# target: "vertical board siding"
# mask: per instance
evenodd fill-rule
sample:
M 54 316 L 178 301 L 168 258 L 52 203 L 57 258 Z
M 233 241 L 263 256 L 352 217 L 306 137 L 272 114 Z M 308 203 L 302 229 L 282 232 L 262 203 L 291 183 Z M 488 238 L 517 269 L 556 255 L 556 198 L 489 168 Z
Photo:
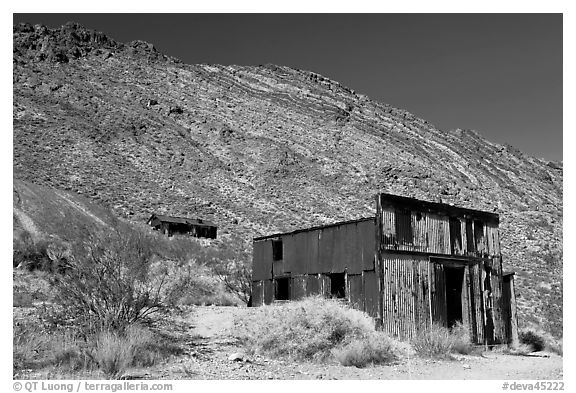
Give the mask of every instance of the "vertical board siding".
M 519 340 L 518 335 L 517 315 L 516 306 L 515 296 L 514 291 L 514 275 L 509 275 L 504 278 L 503 283 L 503 302 L 502 307 L 507 310 L 506 314 L 506 334 L 507 342 L 510 343 L 517 344 Z
M 383 316 L 383 329 L 389 333 L 402 339 L 413 337 L 421 324 L 427 325 L 429 320 L 428 293 L 427 265 L 428 259 L 424 256 L 416 256 L 385 254 L 382 256 L 383 268 L 383 288 L 382 292 Z
M 411 212 L 410 220 L 397 220 L 395 216 L 398 213 L 392 209 L 383 209 L 382 214 L 382 244 L 385 249 L 451 255 L 450 240 L 450 232 L 449 217 L 427 212 Z M 411 240 L 406 240 L 409 235 Z M 407 228 L 408 224 L 411 228 Z
M 484 343 L 484 320 L 483 303 L 482 298 L 483 298 L 481 281 L 482 281 L 481 269 L 480 264 L 475 264 L 470 266 L 469 272 L 472 292 L 474 311 L 473 309 L 475 323 L 474 328 L 476 339 L 476 343 L 480 344 Z
M 264 280 L 272 278 L 272 250 L 271 241 L 255 241 L 253 244 L 253 265 L 252 280 Z
M 432 321 L 443 326 L 447 326 L 446 294 L 446 290 L 444 266 L 439 263 L 432 263 L 430 271 L 431 275 L 430 280 L 431 286 L 431 299 Z

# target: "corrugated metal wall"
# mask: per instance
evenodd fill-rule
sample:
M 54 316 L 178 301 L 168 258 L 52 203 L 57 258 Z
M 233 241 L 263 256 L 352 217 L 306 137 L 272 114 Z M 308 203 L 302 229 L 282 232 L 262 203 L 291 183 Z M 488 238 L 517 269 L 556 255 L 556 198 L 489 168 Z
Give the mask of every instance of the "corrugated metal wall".
M 386 331 L 402 338 L 413 337 L 422 328 L 434 321 L 447 325 L 447 304 L 445 264 L 455 264 L 463 270 L 461 297 L 463 323 L 470 326 L 471 336 L 476 343 L 487 341 L 503 342 L 508 338 L 506 308 L 511 300 L 503 296 L 501 264 L 497 216 L 479 212 L 469 215 L 456 216 L 424 208 L 417 210 L 418 205 L 402 206 L 388 203 L 379 207 L 381 213 L 375 219 L 346 223 L 276 236 L 283 243 L 283 260 L 273 261 L 271 237 L 254 241 L 253 304 L 270 304 L 274 298 L 274 278 L 279 277 L 290 277 L 290 299 L 298 299 L 307 295 L 321 294 L 330 297 L 330 273 L 346 273 L 346 295 L 351 304 L 377 319 L 382 306 L 382 326 Z M 379 290 L 378 274 L 375 270 L 375 252 L 379 255 L 382 268 L 382 291 Z M 376 248 L 376 222 L 380 222 L 380 248 Z M 492 260 L 491 275 L 487 276 L 483 263 Z M 486 222 L 478 219 L 486 216 Z
M 429 325 L 430 316 L 429 303 L 428 259 L 426 256 L 398 255 L 386 254 L 383 258 L 383 325 L 383 329 L 387 332 L 403 339 L 413 337 L 420 325 L 425 326 Z
M 445 216 L 429 212 L 403 210 L 388 207 L 382 209 L 382 244 L 384 249 L 460 256 L 465 255 L 481 257 L 500 255 L 498 225 L 491 223 L 482 223 L 482 226 L 466 224 L 466 219 L 462 217 L 455 217 Z M 471 235 L 467 235 L 467 231 L 472 231 Z M 398 213 L 401 218 L 397 220 Z M 409 219 L 405 219 L 408 214 Z

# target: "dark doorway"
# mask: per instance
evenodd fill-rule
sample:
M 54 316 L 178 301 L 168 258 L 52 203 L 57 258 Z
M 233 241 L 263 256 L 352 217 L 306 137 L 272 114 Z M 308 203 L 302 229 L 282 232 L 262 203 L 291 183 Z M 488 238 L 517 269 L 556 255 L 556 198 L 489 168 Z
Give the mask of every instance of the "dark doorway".
M 462 315 L 462 290 L 464 274 L 464 268 L 445 267 L 446 298 L 447 312 L 447 321 L 449 329 L 457 323 L 462 323 L 463 320 Z
M 275 279 L 275 300 L 289 300 L 290 298 L 290 280 L 289 276 L 284 278 L 279 278 Z
M 330 282 L 331 296 L 335 298 L 345 298 L 346 294 L 345 287 L 346 289 L 345 278 L 345 273 L 331 273 L 330 276 Z

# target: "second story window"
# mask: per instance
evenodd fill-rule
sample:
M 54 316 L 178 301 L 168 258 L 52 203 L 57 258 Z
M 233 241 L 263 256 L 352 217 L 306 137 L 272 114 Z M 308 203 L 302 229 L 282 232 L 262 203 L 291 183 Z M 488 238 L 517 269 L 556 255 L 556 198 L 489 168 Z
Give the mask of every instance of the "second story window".
M 275 239 L 273 240 L 272 241 L 272 245 L 273 261 L 279 261 L 283 259 L 283 247 L 282 240 L 280 239 Z
M 395 224 L 396 238 L 399 244 L 413 244 L 413 233 L 411 217 L 411 210 L 405 210 L 397 209 L 395 213 Z

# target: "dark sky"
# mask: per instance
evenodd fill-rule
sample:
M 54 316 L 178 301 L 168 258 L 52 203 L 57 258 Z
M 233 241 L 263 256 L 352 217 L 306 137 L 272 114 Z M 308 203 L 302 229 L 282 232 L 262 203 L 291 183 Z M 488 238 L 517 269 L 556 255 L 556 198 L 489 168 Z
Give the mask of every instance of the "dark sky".
M 272 63 L 317 72 L 374 99 L 408 110 L 443 129 L 462 128 L 474 129 L 493 142 L 509 143 L 534 156 L 554 160 L 562 160 L 562 14 L 42 14 L 14 14 L 14 22 L 24 21 L 56 27 L 68 21 L 76 21 L 89 28 L 101 31 L 120 42 L 140 39 L 153 43 L 159 51 L 178 58 L 187 63 L 207 63 L 253 65 Z

